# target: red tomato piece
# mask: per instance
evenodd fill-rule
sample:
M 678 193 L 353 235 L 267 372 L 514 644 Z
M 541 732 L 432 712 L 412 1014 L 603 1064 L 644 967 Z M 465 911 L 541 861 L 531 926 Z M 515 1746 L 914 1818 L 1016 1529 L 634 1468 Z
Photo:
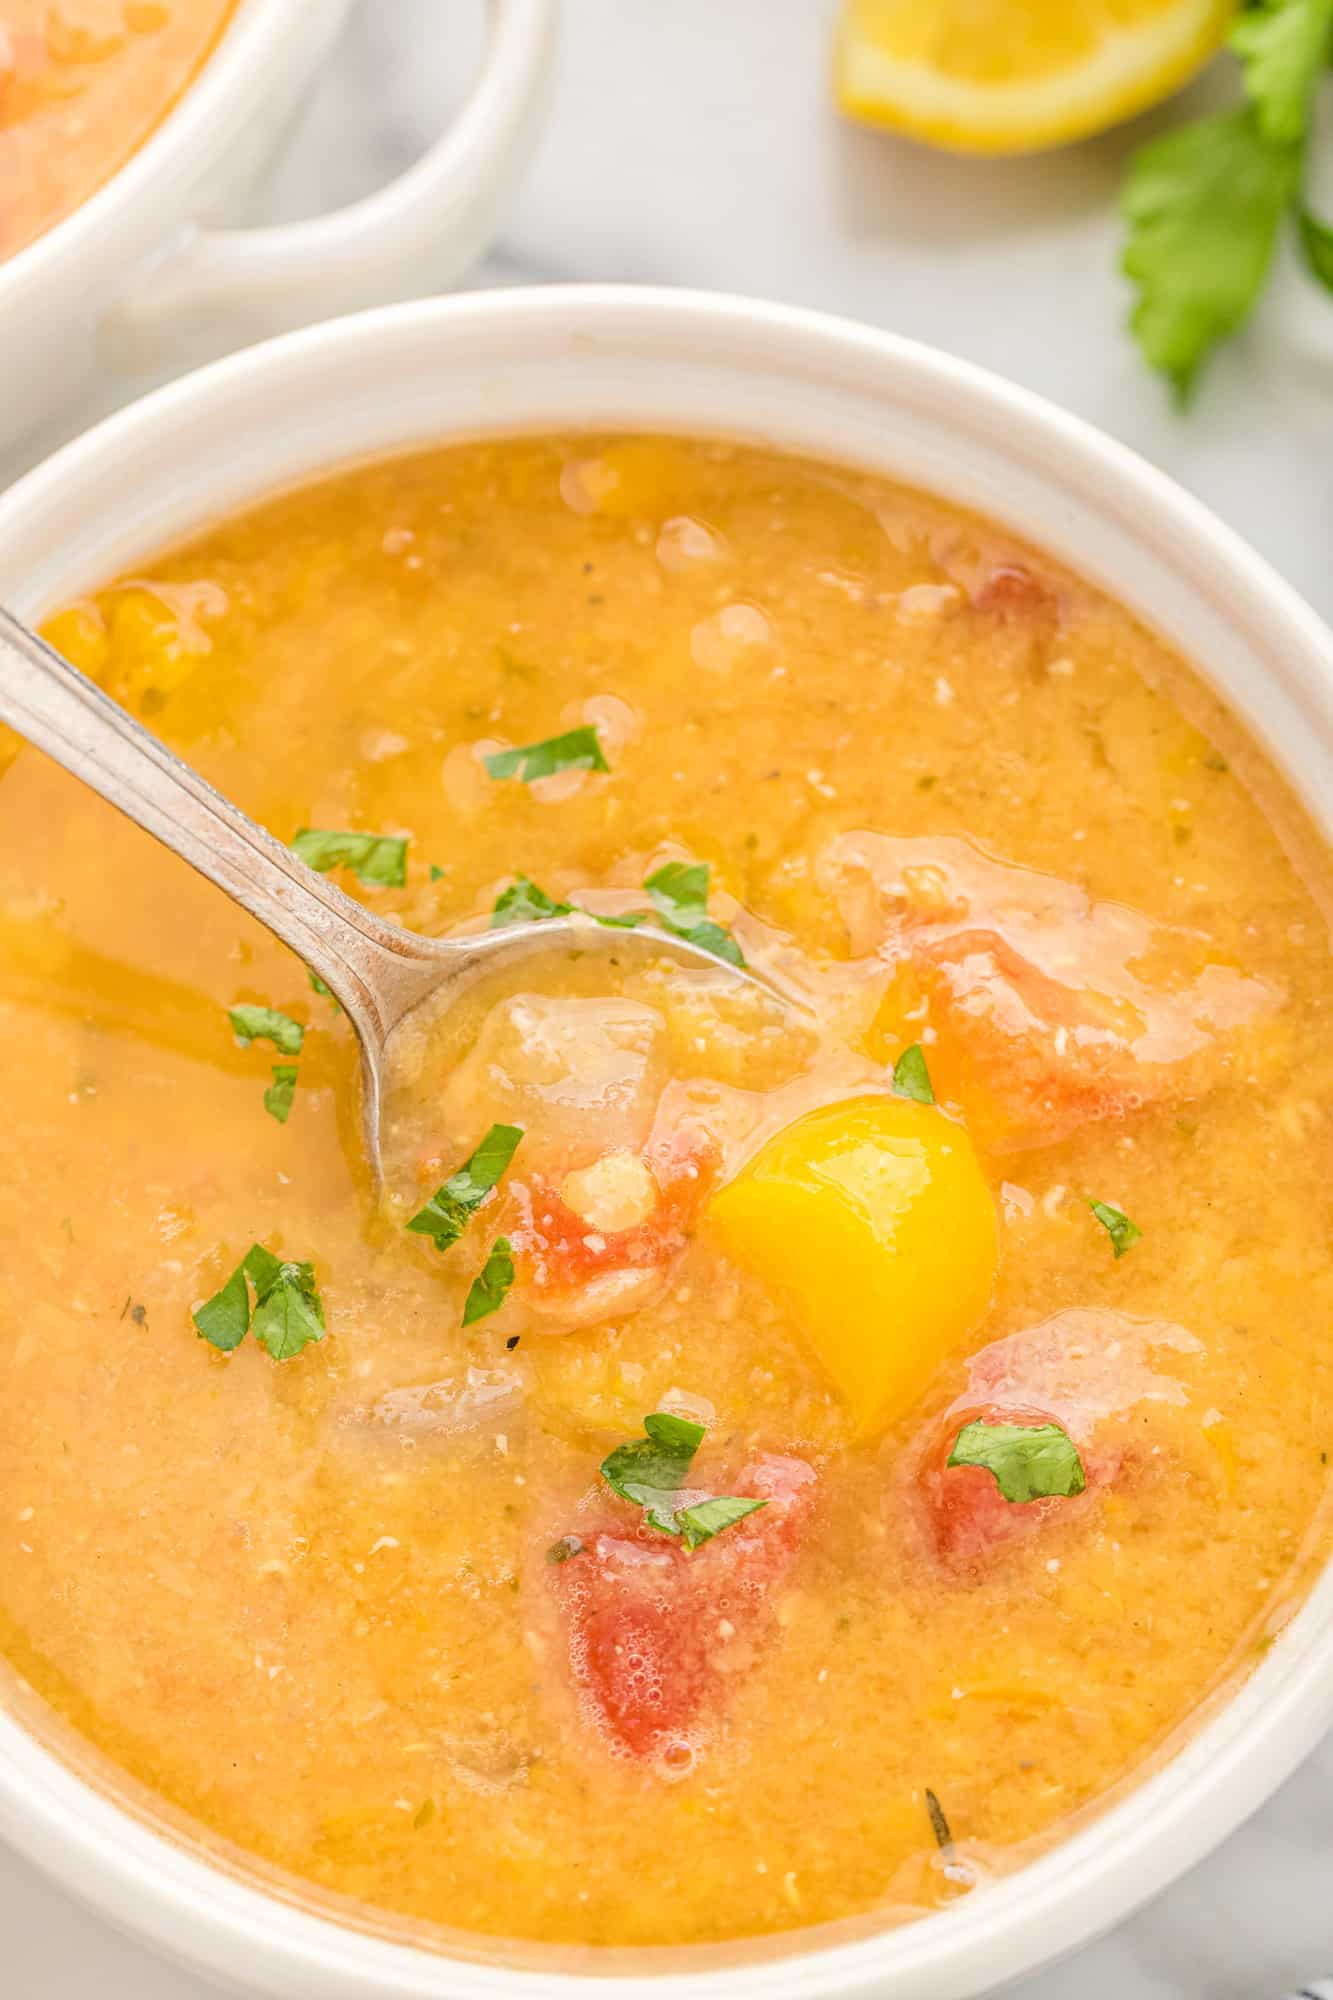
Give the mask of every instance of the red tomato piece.
M 969 1410 L 954 1410 L 921 1461 L 917 1481 L 929 1540 L 935 1554 L 945 1563 L 967 1566 L 983 1560 L 1008 1543 L 1030 1537 L 1058 1516 L 1069 1520 L 1072 1510 L 1084 1511 L 1096 1491 L 1107 1484 L 1118 1468 L 1119 1456 L 1080 1448 L 1086 1486 L 1082 1494 L 1013 1503 L 1005 1499 L 993 1474 L 983 1466 L 948 1466 L 948 1460 L 961 1429 L 975 1420 L 1034 1428 L 1061 1421 L 1050 1413 L 1032 1407 L 989 1405 Z
M 725 1682 L 734 1681 L 742 1648 L 746 1657 L 774 1636 L 771 1596 L 792 1564 L 813 1500 L 815 1475 L 808 1463 L 792 1457 L 764 1456 L 719 1490 L 766 1501 L 764 1507 L 690 1553 L 681 1542 L 636 1522 L 625 1508 L 619 1518 L 590 1530 L 579 1525 L 581 1549 L 550 1572 L 567 1636 L 570 1671 L 581 1705 L 614 1753 L 688 1768 Z M 732 1648 L 725 1673 L 720 1660 Z
M 1053 618 L 1056 606 L 1056 598 L 1051 588 L 1022 563 L 1000 563 L 992 569 L 972 594 L 971 602 L 976 609 L 1006 618 Z
M 926 1019 L 932 1030 L 929 1067 L 938 1092 L 961 1103 L 982 1145 L 1003 1150 L 1059 1142 L 1089 1121 L 1123 1117 L 1146 1104 L 1193 1095 L 1208 1087 L 1221 1037 L 1258 1019 L 1274 1005 L 1274 990 L 1237 966 L 1211 962 L 1196 933 L 1157 922 L 1123 904 L 1093 900 L 1078 884 L 999 860 L 964 838 L 893 837 L 859 832 L 833 840 L 820 863 L 821 879 L 840 904 L 854 953 L 874 951 L 895 973 L 886 1001 L 891 1035 L 900 1043 Z
M 655 1206 L 645 1221 L 616 1231 L 600 1231 L 572 1209 L 549 1181 L 516 1179 L 510 1184 L 519 1219 L 509 1232 L 525 1279 L 552 1303 L 614 1273 L 658 1272 L 684 1247 L 695 1217 L 709 1191 L 716 1169 L 716 1156 L 696 1134 L 650 1149 L 642 1158 L 656 1187 Z
M 984 620 L 991 629 L 991 655 L 1009 666 L 1043 670 L 1059 631 L 1061 606 L 1053 588 L 1021 563 L 996 564 L 971 594 L 971 610 L 977 618 Z
M 1141 1061 L 1132 1048 L 1143 1022 L 1130 1001 L 1118 1001 L 1089 987 L 1073 988 L 1049 976 L 992 930 L 966 930 L 920 944 L 916 962 L 942 1014 L 945 1070 L 954 1054 L 960 1097 L 980 1100 L 980 1123 L 990 1142 L 1011 1146 L 1058 1143 L 1087 1122 L 1123 1118 L 1142 1106 L 1185 1093 L 1191 1077 L 1183 1065 Z M 986 1098 L 995 1108 L 988 1118 Z

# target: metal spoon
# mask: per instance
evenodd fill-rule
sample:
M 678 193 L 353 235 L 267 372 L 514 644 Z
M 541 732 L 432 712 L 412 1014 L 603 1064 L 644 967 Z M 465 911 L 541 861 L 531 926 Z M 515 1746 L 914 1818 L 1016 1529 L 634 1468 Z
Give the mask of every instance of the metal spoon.
M 317 974 L 343 1006 L 358 1038 L 362 1059 L 362 1112 L 366 1151 L 377 1182 L 382 1178 L 381 1119 L 386 1043 L 405 1017 L 429 999 L 443 1009 L 484 976 L 534 955 L 570 946 L 666 955 L 716 972 L 724 963 L 700 947 L 660 930 L 599 929 L 585 918 L 568 917 L 512 926 L 452 940 L 423 937 L 377 917 L 316 872 L 239 810 L 19 620 L 0 607 L 0 719 L 146 830 L 269 928 Z M 727 965 L 724 970 L 769 992 L 766 984 Z

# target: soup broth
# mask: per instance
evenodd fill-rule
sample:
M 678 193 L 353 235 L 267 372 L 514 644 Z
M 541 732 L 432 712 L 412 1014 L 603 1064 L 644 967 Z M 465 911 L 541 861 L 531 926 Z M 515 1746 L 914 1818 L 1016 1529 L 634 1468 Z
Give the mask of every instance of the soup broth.
M 1015 1867 L 1156 1760 L 1270 1645 L 1324 1554 L 1333 1409 L 1328 858 L 1252 740 L 1167 646 L 1097 590 L 992 524 L 881 479 L 725 442 L 571 436 L 462 445 L 348 471 L 222 524 L 52 616 L 50 639 L 258 818 L 383 914 L 429 934 L 583 910 L 576 938 L 397 1038 L 382 1197 L 358 1154 L 356 1045 L 338 1005 L 260 928 L 35 752 L 0 750 L 0 1006 L 11 1060 L 0 1161 L 7 1284 L 0 1305 L 0 1641 L 18 1673 L 119 1765 L 213 1833 L 304 1881 L 430 1923 L 548 1942 L 668 1946 L 932 1909 Z
M 158 126 L 210 54 L 234 8 L 235 0 L 77 0 L 77 4 L 51 4 L 49 0 L 6 0 L 0 15 L 0 260 L 15 253 L 77 208 L 124 164 Z

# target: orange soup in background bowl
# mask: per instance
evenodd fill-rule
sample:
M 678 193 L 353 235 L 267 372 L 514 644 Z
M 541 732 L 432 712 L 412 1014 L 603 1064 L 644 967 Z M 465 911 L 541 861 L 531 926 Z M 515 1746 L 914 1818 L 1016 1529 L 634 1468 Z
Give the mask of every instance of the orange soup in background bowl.
M 484 246 L 501 217 L 539 130 L 554 29 L 554 0 L 485 0 L 486 43 L 477 79 L 450 128 L 398 180 L 343 211 L 281 227 L 248 230 L 205 227 L 250 185 L 341 31 L 350 0 L 15 0 L 0 7 L 0 445 L 34 427 L 87 379 L 100 352 L 153 369 L 392 294 L 410 285 L 427 258 L 431 286 L 465 266 Z
M 398 1038 L 381 1193 L 358 1157 L 355 1043 L 329 996 L 266 935 L 15 738 L 0 748 L 0 999 L 17 1049 L 0 1162 L 12 1250 L 0 1372 L 0 1638 L 11 1689 L 0 1731 L 0 1825 L 26 1851 L 189 1961 L 274 1995 L 593 1994 L 606 1973 L 634 1992 L 970 1995 L 1085 1937 L 1167 1882 L 1263 1797 L 1330 1718 L 1329 937 L 1330 638 L 1311 613 L 1191 500 L 1079 424 L 957 362 L 831 321 L 721 299 L 592 289 L 456 299 L 317 329 L 180 383 L 68 449 L 0 502 L 0 587 L 69 657 L 316 866 L 409 927 L 436 933 L 581 911 L 607 949 L 556 953 Z M 704 946 L 715 971 L 652 952 L 668 932 Z
M 165 117 L 207 59 L 234 10 L 234 0 L 99 0 L 94 6 L 69 9 L 40 0 L 8 0 L 0 25 L 0 259 L 8 258 L 69 214 L 123 165 Z

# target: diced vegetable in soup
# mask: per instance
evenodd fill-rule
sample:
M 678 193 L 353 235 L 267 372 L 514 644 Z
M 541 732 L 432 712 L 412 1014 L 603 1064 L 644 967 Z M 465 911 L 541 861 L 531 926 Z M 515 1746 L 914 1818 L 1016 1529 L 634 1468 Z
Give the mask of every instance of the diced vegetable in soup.
M 16 1675 L 177 1818 L 313 1889 L 447 1930 L 596 1946 L 711 1942 L 867 1914 L 901 1922 L 1015 1867 L 1178 1743 L 1204 1705 L 1257 1663 L 1325 1554 L 1333 1424 L 1328 857 L 1252 741 L 1165 645 L 1105 597 L 995 526 L 877 479 L 714 441 L 575 437 L 460 446 L 352 471 L 238 517 L 52 613 L 52 641 L 318 868 L 380 913 L 432 935 L 575 916 L 573 934 L 439 1014 L 410 1019 L 390 1047 L 385 1187 L 373 1190 L 358 1151 L 357 1048 L 334 997 L 258 928 L 37 755 L 5 744 L 0 779 L 0 997 L 12 1055 L 0 1160 L 8 1281 L 0 1316 L 0 1641 Z
M 0 15 L 0 260 L 14 253 L 77 208 L 129 159 L 160 123 L 210 53 L 234 9 L 235 0 L 77 0 L 77 4 L 53 4 L 53 0 L 5 0 Z

